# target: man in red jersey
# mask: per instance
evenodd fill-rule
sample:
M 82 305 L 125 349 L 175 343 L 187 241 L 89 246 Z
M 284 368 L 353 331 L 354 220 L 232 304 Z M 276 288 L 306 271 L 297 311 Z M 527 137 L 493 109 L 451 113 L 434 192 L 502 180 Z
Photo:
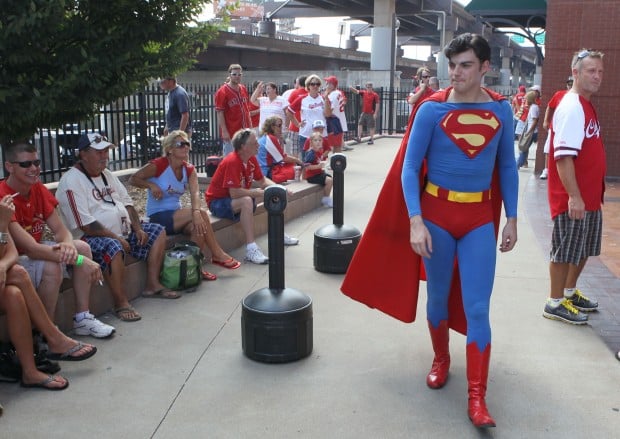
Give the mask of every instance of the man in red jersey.
M 588 317 L 584 312 L 593 311 L 598 308 L 598 303 L 586 297 L 576 288 L 576 284 L 589 256 L 600 255 L 602 235 L 602 205 L 605 184 L 606 160 L 599 119 L 590 99 L 600 88 L 603 76 L 603 54 L 597 51 L 583 50 L 573 55 L 572 64 L 573 87 L 562 98 L 553 115 L 551 126 L 548 193 L 551 215 L 554 225 L 552 234 L 550 258 L 550 295 L 544 307 L 543 317 L 581 326 L 587 323 Z
M 239 64 L 231 64 L 228 69 L 229 75 L 229 80 L 218 89 L 215 95 L 215 106 L 223 147 L 223 156 L 233 151 L 231 139 L 235 132 L 243 128 L 252 128 L 252 123 L 248 105 L 249 97 L 247 90 L 241 83 L 243 73 L 242 68 Z
M 376 127 L 376 119 L 378 115 L 380 107 L 379 104 L 380 99 L 378 94 L 374 91 L 372 82 L 366 82 L 366 90 L 358 90 L 354 87 L 350 87 L 350 89 L 353 93 L 358 94 L 362 97 L 362 113 L 358 122 L 358 131 L 357 142 L 361 144 L 361 137 L 364 127 L 368 129 L 370 136 L 370 138 L 367 144 L 372 145 Z

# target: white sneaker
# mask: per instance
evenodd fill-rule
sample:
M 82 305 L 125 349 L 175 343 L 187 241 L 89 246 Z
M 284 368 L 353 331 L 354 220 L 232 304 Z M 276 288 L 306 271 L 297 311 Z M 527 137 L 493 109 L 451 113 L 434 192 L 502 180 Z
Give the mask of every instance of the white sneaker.
M 269 261 L 268 257 L 263 254 L 261 250 L 257 247 L 256 247 L 252 249 L 248 249 L 246 253 L 245 260 L 252 263 L 261 265 L 262 264 L 267 264 Z
M 284 234 L 284 245 L 289 246 L 299 245 L 299 239 L 292 237 L 286 234 Z
M 542 180 L 546 180 L 548 176 L 548 169 L 546 168 L 545 167 L 541 173 L 539 178 Z
M 321 201 L 322 205 L 331 208 L 333 208 L 333 201 L 331 197 L 326 197 L 328 196 L 324 197 L 323 197 Z
M 84 336 L 89 335 L 98 338 L 106 338 L 111 336 L 115 332 L 115 328 L 100 321 L 92 314 L 88 313 L 79 323 L 74 318 L 73 329 L 75 334 Z

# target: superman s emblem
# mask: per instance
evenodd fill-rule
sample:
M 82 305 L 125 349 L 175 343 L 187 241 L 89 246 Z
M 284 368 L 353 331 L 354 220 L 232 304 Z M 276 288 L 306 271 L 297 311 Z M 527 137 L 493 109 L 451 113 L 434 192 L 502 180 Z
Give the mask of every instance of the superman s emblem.
M 501 126 L 499 120 L 492 111 L 470 109 L 472 110 L 456 110 L 448 112 L 441 121 L 440 126 L 445 133 L 469 158 L 473 158 L 485 148 L 498 132 Z

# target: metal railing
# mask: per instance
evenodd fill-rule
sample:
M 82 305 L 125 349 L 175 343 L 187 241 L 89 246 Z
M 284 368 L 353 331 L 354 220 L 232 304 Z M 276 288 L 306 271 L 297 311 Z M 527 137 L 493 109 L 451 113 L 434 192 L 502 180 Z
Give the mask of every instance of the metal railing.
M 118 170 L 139 167 L 155 157 L 161 155 L 161 137 L 165 124 L 165 105 L 166 93 L 156 85 L 152 85 L 132 95 L 101 108 L 98 114 L 91 119 L 77 122 L 69 120 L 64 126 L 53 128 L 40 128 L 31 140 L 38 149 L 41 160 L 41 178 L 45 183 L 58 181 L 63 173 L 76 162 L 78 136 L 85 132 L 100 132 L 106 135 L 111 142 L 119 147 L 109 149 L 109 169 Z M 222 149 L 220 140 L 214 101 L 214 94 L 221 84 L 182 84 L 190 96 L 193 131 L 190 159 L 199 172 L 206 172 L 207 157 L 221 154 Z M 380 96 L 380 113 L 377 119 L 376 134 L 404 132 L 409 114 L 410 108 L 406 101 L 410 90 L 379 88 L 375 90 Z M 344 90 L 347 97 L 346 111 L 348 126 L 344 138 L 349 141 L 357 136 L 357 124 L 361 111 L 361 97 L 348 90 Z

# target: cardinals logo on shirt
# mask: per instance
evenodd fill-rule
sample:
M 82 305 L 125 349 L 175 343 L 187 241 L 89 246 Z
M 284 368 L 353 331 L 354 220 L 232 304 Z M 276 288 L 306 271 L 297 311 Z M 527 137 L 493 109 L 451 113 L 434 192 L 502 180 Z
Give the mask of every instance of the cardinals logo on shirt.
M 447 113 L 439 124 L 447 136 L 470 158 L 475 158 L 481 151 L 485 149 L 498 132 L 501 126 L 500 122 L 493 112 L 484 110 L 455 110 Z

